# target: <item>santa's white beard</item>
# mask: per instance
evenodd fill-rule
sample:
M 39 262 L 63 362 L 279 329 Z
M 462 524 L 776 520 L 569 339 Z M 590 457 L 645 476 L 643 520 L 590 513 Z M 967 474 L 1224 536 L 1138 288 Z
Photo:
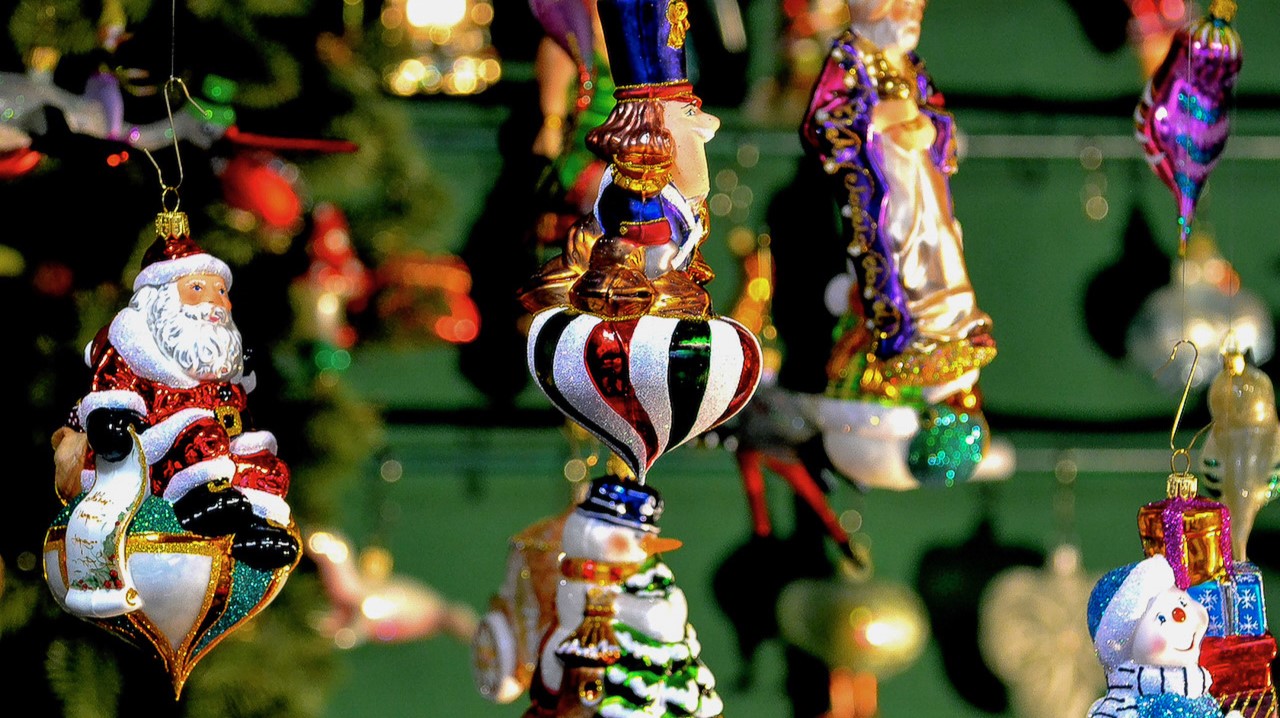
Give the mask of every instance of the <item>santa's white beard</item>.
M 164 354 L 174 360 L 184 372 L 197 381 L 215 381 L 228 379 L 242 371 L 243 363 L 241 337 L 228 311 L 212 304 L 186 305 L 181 302 L 176 286 L 172 283 L 159 288 L 145 287 L 136 292 L 132 305 L 144 313 L 157 345 Z M 209 318 L 216 318 L 217 322 L 211 322 Z M 154 290 L 144 295 L 147 289 Z

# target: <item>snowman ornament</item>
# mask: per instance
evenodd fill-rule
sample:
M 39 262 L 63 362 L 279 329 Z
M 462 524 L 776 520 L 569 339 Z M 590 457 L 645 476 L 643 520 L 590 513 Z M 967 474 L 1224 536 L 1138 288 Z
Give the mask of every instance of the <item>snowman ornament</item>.
M 1173 570 L 1163 555 L 1154 555 L 1140 562 L 1112 570 L 1097 581 L 1088 603 L 1088 626 L 1100 660 L 1106 672 L 1108 692 L 1091 706 L 1086 718 L 1220 718 L 1225 715 L 1216 699 L 1209 693 L 1212 677 L 1199 663 L 1200 645 L 1210 622 L 1206 608 L 1177 586 Z M 1230 711 L 1225 718 L 1244 718 L 1239 711 Z
M 700 648 L 693 626 L 689 625 L 687 601 L 659 554 L 680 547 L 680 541 L 658 537 L 662 501 L 657 491 L 645 485 L 609 476 L 593 480 L 587 496 L 566 519 L 562 536 L 561 580 L 556 593 L 556 621 L 543 644 L 531 693 L 534 702 L 524 718 L 624 718 L 674 714 L 706 718 L 720 717 L 723 707 L 714 687 L 714 678 L 699 658 Z

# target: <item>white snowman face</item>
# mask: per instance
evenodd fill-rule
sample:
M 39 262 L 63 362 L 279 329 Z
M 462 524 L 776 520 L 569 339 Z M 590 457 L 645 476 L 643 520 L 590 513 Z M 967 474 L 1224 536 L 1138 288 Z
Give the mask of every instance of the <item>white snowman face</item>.
M 623 527 L 617 527 L 604 538 L 606 555 L 610 561 L 629 563 L 641 563 L 648 557 L 642 542 L 646 534 L 642 531 Z
M 580 512 L 575 511 L 567 518 L 562 535 L 562 549 L 567 557 L 585 558 L 622 563 L 639 563 L 644 561 L 647 555 L 644 545 L 645 532 L 605 521 Z
M 1201 642 L 1208 625 L 1208 614 L 1204 606 L 1176 587 L 1171 587 L 1153 598 L 1145 613 L 1139 621 L 1132 640 L 1131 656 L 1134 661 L 1141 664 L 1167 666 L 1194 666 L 1198 664 Z

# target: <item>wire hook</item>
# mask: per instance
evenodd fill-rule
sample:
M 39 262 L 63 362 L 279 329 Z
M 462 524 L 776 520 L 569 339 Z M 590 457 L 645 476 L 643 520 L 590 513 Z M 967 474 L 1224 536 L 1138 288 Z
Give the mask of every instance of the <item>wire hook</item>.
M 1189 345 L 1194 353 L 1192 363 L 1184 382 L 1184 387 L 1170 433 L 1169 444 L 1171 452 L 1170 465 L 1173 476 L 1182 477 L 1190 476 L 1191 458 L 1191 450 L 1198 439 L 1212 426 L 1212 422 L 1196 432 L 1185 447 L 1177 447 L 1176 436 L 1194 379 L 1199 359 L 1198 347 L 1190 340 L 1183 339 L 1176 342 L 1166 363 L 1155 372 L 1157 376 L 1174 362 L 1181 346 Z M 1184 464 L 1180 470 L 1178 465 L 1180 457 Z M 1171 483 L 1171 493 L 1173 488 Z
M 162 192 L 161 197 L 162 208 L 166 212 L 176 212 L 181 204 L 178 192 L 185 178 L 180 151 L 178 134 L 169 95 L 175 87 L 180 88 L 186 101 L 198 109 L 202 117 L 208 118 L 213 114 L 204 108 L 192 97 L 186 84 L 181 78 L 171 75 L 164 84 L 162 89 L 178 171 L 178 182 L 170 186 L 164 179 L 163 171 L 155 158 L 149 150 L 142 148 L 143 152 L 155 167 Z M 172 194 L 174 205 L 173 209 L 168 208 L 167 201 Z

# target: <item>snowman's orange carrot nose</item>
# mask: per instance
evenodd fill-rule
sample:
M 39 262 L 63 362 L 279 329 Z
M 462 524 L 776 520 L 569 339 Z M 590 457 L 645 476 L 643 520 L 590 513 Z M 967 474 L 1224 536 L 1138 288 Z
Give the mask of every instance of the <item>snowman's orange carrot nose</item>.
M 645 553 L 649 555 L 653 555 L 676 550 L 682 546 L 682 541 L 672 538 L 666 538 L 650 534 L 645 536 L 641 540 L 641 546 Z
M 1187 617 L 1186 613 L 1184 609 L 1180 607 L 1175 607 L 1172 611 L 1172 617 L 1175 622 L 1181 623 L 1185 621 Z

